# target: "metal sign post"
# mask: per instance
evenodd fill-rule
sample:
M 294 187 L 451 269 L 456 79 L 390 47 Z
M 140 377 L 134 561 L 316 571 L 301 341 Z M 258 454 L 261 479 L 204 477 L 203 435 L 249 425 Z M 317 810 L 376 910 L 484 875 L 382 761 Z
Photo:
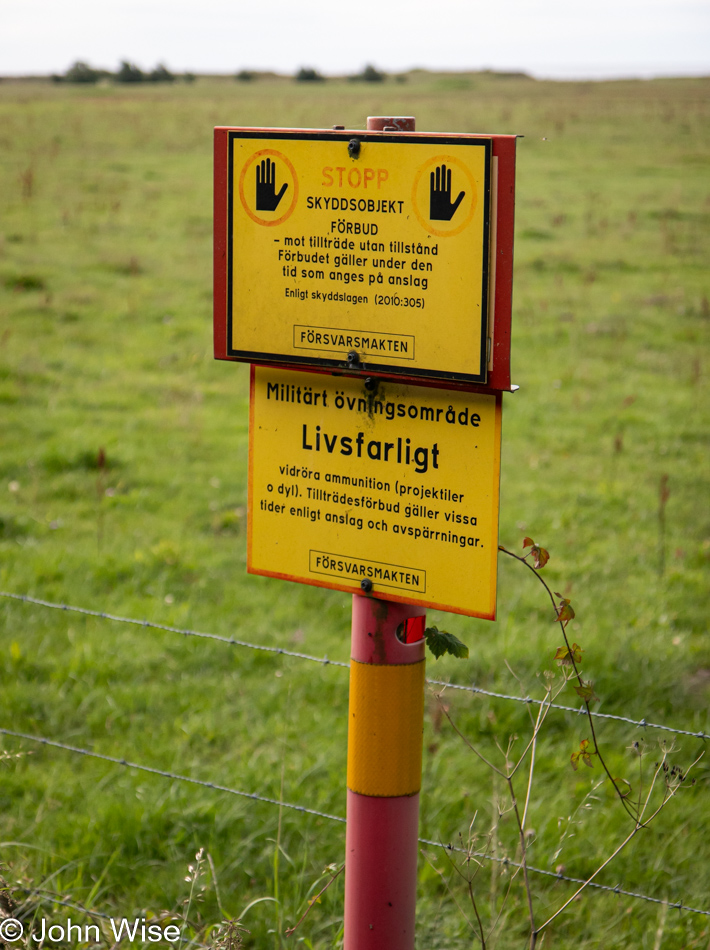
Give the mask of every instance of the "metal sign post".
M 344 950 L 414 950 L 418 845 L 419 801 L 421 774 L 425 666 L 424 615 L 420 609 L 354 595 L 353 602 L 348 742 L 345 885 Z M 414 119 L 368 119 L 368 130 L 392 127 L 402 131 L 414 131 Z M 403 643 L 396 634 L 410 618 L 421 617 L 421 636 L 412 643 Z
M 418 845 L 419 799 L 421 779 L 425 665 L 424 617 L 423 609 L 354 595 L 353 602 L 348 741 L 345 884 L 344 950 L 414 950 Z M 368 117 L 368 130 L 394 129 L 414 132 L 415 118 Z M 419 636 L 410 643 L 403 642 L 408 619 L 421 617 Z

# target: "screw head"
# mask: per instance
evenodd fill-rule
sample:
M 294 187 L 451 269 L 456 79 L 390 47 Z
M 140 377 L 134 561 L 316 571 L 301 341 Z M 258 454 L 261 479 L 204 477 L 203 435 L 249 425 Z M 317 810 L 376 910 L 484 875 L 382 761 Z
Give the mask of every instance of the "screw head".
M 348 153 L 351 158 L 358 158 L 359 154 L 360 154 L 361 144 L 359 140 L 354 138 L 349 141 L 348 146 Z
M 369 593 L 372 591 L 373 585 L 372 581 L 368 578 L 361 579 L 360 586 L 364 593 Z
M 350 351 L 347 356 L 348 363 L 357 364 L 360 362 L 358 353 L 355 351 Z

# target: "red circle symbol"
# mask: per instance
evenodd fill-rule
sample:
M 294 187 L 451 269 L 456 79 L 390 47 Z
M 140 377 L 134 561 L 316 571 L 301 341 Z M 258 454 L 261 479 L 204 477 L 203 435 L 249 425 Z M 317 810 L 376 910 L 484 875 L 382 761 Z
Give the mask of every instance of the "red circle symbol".
M 269 227 L 278 225 L 287 220 L 294 211 L 298 198 L 298 178 L 293 164 L 282 152 L 266 148 L 253 153 L 243 165 L 239 178 L 239 194 L 241 203 L 248 217 L 259 225 Z M 290 202 L 285 210 L 276 218 L 266 217 L 278 209 L 290 188 Z M 279 194 L 275 193 L 279 174 L 283 175 L 283 164 L 290 175 L 290 181 L 282 182 Z M 246 180 L 247 174 L 253 167 L 254 171 L 253 189 Z M 261 196 L 262 206 L 258 207 Z

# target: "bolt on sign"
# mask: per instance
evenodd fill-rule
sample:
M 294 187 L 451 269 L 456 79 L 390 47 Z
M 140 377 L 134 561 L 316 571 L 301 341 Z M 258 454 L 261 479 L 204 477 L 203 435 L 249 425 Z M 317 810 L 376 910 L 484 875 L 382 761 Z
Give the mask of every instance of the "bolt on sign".
M 512 267 L 512 228 L 515 137 L 437 134 L 217 128 L 215 132 L 215 356 L 221 358 L 318 368 L 340 368 L 394 378 L 448 380 L 509 389 L 509 338 Z
M 357 378 L 267 366 L 251 366 L 248 523 L 248 571 L 353 593 L 370 590 L 371 596 L 495 620 L 502 394 L 469 392 L 382 380 L 368 384 Z

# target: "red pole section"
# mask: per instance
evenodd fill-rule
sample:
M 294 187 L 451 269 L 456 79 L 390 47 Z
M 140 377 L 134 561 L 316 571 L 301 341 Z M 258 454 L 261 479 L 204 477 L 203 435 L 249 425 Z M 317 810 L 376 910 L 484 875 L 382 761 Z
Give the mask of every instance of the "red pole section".
M 421 776 L 425 665 L 425 613 L 422 608 L 354 595 L 353 604 L 348 749 L 344 940 L 344 950 L 414 950 L 419 804 Z M 401 642 L 396 633 L 401 624 L 414 629 L 415 642 Z

